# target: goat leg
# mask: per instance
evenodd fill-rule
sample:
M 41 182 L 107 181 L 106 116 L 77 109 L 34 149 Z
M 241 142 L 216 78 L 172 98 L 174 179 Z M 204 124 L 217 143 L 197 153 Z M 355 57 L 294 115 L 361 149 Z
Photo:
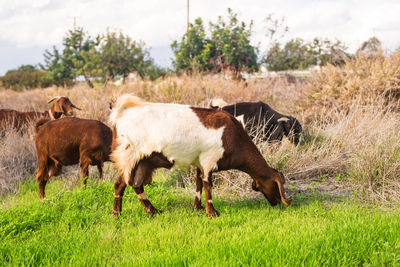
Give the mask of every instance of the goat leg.
M 204 208 L 201 204 L 202 186 L 203 188 L 201 174 L 201 170 L 198 168 L 197 167 L 196 174 L 196 193 L 194 201 L 194 209 L 200 210 L 204 210 Z
M 118 175 L 120 176 L 118 178 L 114 185 L 114 200 L 113 209 L 110 213 L 115 216 L 120 214 L 122 210 L 122 200 L 125 188 L 126 188 L 126 184 L 124 180 L 122 175 Z
M 159 210 L 154 207 L 151 203 L 147 197 L 147 195 L 145 194 L 143 186 L 138 187 L 140 188 L 133 188 L 141 203 L 147 213 L 151 213 L 153 215 L 160 213 L 162 213 L 163 212 Z
M 45 187 L 47 183 L 47 180 L 38 180 L 39 194 L 39 198 L 44 198 L 45 196 Z
M 209 183 L 212 173 L 211 175 L 211 171 L 208 175 L 208 179 L 207 180 L 203 180 L 203 185 L 205 193 L 206 208 L 206 212 L 209 217 L 215 217 L 219 216 L 219 212 L 215 210 L 215 209 L 212 203 L 211 186 L 210 181 Z
M 97 165 L 97 166 L 99 174 L 99 179 L 102 179 L 103 175 L 102 163 L 98 164 Z
M 80 174 L 82 185 L 86 185 L 89 175 L 88 166 L 89 168 L 89 162 L 85 161 L 81 162 L 80 161 L 80 166 L 81 170 Z

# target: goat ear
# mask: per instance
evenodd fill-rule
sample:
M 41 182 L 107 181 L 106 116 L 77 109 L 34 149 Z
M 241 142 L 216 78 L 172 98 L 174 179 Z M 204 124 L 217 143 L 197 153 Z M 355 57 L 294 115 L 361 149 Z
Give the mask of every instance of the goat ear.
M 285 135 L 288 136 L 291 128 L 291 123 L 290 119 L 286 117 L 281 117 L 283 118 L 279 118 L 277 121 L 283 126 Z
M 62 106 L 62 101 L 57 100 L 53 105 L 54 106 L 52 108 L 54 112 L 62 113 L 64 112 Z

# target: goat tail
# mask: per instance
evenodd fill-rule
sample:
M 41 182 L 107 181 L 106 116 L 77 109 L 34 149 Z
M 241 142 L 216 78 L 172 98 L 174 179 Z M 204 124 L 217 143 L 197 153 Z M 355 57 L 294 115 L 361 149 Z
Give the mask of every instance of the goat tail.
M 50 118 L 40 118 L 40 119 L 36 121 L 35 126 L 35 133 L 37 134 L 39 130 L 40 127 L 44 124 L 51 120 Z
M 124 94 L 117 99 L 113 107 L 110 116 L 110 122 L 112 125 L 116 125 L 118 119 L 123 110 L 127 109 L 128 108 L 137 107 L 143 105 L 145 102 L 140 98 L 131 94 Z

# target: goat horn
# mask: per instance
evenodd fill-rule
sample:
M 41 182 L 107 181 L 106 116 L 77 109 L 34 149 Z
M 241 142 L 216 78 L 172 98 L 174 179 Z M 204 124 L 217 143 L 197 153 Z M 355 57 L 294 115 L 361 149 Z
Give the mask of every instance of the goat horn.
M 219 98 L 216 98 L 218 99 L 212 99 L 210 105 L 211 108 L 223 108 L 223 107 L 228 105 L 227 102 L 226 103 L 223 99 Z
M 71 106 L 76 109 L 78 110 L 82 110 L 81 109 L 77 107 L 73 104 L 71 102 Z
M 277 120 L 279 122 L 288 122 L 289 120 L 289 118 L 285 117 L 283 117 Z
M 292 200 L 292 198 L 289 199 L 285 199 L 284 196 L 285 192 L 283 187 L 280 181 L 278 180 L 280 179 L 275 179 L 275 181 L 278 185 L 279 190 L 281 198 L 282 203 L 287 206 L 289 206 L 291 204 Z
M 61 96 L 58 96 L 54 97 L 48 101 L 48 104 L 52 102 L 57 99 L 61 98 Z

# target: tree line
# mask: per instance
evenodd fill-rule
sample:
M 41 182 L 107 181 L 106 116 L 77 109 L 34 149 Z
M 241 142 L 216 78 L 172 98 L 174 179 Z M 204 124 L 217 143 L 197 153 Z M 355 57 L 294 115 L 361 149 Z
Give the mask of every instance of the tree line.
M 226 17 L 219 16 L 216 22 L 210 22 L 206 31 L 202 18 L 197 18 L 179 40 L 174 40 L 171 46 L 174 56 L 172 60 L 173 70 L 165 69 L 156 65 L 144 43 L 140 41 L 136 41 L 121 32 L 108 31 L 104 34 L 92 37 L 81 27 L 70 30 L 64 35 L 61 51 L 55 47 L 44 52 L 44 64 L 33 65 L 23 65 L 17 69 L 8 71 L 0 80 L 4 87 L 16 90 L 51 86 L 49 85 L 70 86 L 77 82 L 79 77 L 83 77 L 89 86 L 93 88 L 93 80 L 98 80 L 105 83 L 118 77 L 126 78 L 131 71 L 137 71 L 139 75 L 153 80 L 170 72 L 182 73 L 205 72 L 217 73 L 227 71 L 232 72 L 237 79 L 241 72 L 257 72 L 260 64 L 264 64 L 268 70 L 274 71 L 294 69 L 303 70 L 315 65 L 322 66 L 328 64 L 339 65 L 344 64 L 345 60 L 353 56 L 347 52 L 347 48 L 341 41 L 315 38 L 311 41 L 306 41 L 300 38 L 294 38 L 282 43 L 283 38 L 289 30 L 285 23 L 284 18 L 277 18 L 272 14 L 267 15 L 265 21 L 267 25 L 266 37 L 269 45 L 266 52 L 260 52 L 259 48 L 250 42 L 252 33 L 253 21 L 247 24 L 238 18 L 238 14 L 229 9 Z M 379 40 L 374 37 L 363 43 L 358 52 L 375 53 L 382 47 Z

